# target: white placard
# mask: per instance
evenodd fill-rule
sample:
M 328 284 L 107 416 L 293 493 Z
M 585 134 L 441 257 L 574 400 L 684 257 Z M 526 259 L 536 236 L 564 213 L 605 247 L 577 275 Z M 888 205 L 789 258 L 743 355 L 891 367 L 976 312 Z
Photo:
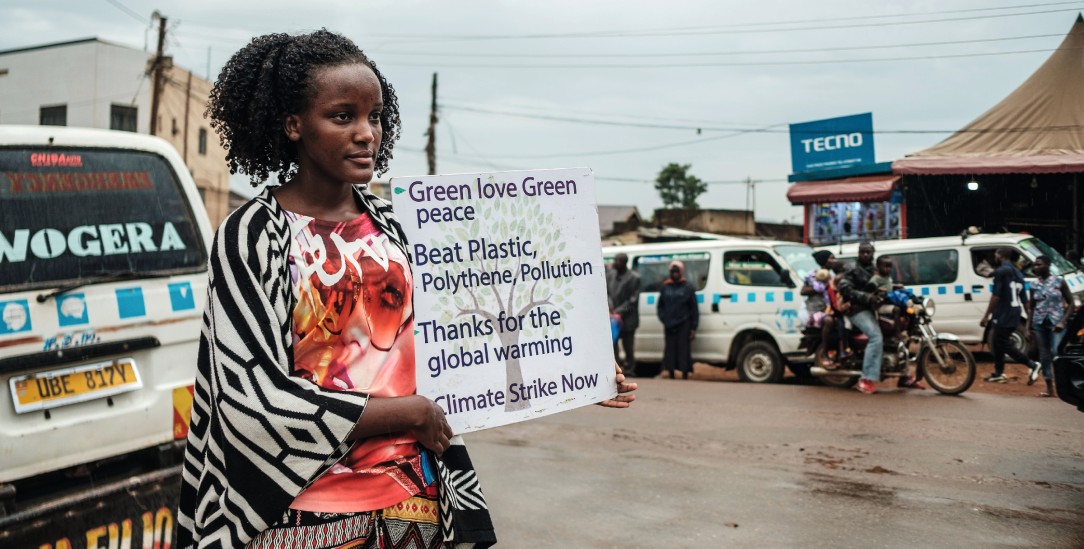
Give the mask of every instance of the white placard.
M 408 237 L 414 276 L 415 341 L 418 393 L 431 398 L 443 408 L 454 432 L 463 433 L 518 422 L 598 402 L 616 395 L 615 372 L 593 177 L 589 168 L 558 169 L 394 178 L 390 181 L 394 208 Z

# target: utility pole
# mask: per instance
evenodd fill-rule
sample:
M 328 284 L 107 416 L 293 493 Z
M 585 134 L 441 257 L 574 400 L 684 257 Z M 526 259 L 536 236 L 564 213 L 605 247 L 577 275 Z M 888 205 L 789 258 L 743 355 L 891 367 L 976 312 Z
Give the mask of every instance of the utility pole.
M 426 147 L 429 175 L 436 175 L 435 129 L 438 121 L 437 110 L 437 73 L 433 74 L 431 91 L 432 95 L 431 100 L 431 111 L 427 133 L 428 139 Z
M 167 18 L 163 16 L 156 10 L 151 18 L 157 18 L 159 22 L 159 30 L 156 54 L 152 66 L 152 91 L 150 121 L 150 135 L 157 135 L 159 101 L 163 85 L 164 45 L 166 33 Z
M 745 182 L 746 184 L 746 209 L 749 211 L 755 211 L 755 181 L 751 177 L 747 177 Z

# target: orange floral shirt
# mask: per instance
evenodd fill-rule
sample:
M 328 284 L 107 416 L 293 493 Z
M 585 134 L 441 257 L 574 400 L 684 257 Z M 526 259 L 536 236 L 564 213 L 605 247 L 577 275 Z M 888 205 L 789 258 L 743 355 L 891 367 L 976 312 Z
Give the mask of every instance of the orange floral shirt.
M 414 352 L 413 279 L 407 258 L 373 223 L 368 213 L 347 222 L 329 222 L 286 212 L 294 238 L 289 260 L 291 279 L 297 302 L 293 312 L 294 374 L 328 389 L 360 392 L 375 397 L 397 397 L 416 393 Z M 374 510 L 397 504 L 422 491 L 425 486 L 420 448 L 415 439 L 402 433 L 359 440 L 347 456 L 317 479 L 296 497 L 291 508 L 317 512 L 352 512 Z

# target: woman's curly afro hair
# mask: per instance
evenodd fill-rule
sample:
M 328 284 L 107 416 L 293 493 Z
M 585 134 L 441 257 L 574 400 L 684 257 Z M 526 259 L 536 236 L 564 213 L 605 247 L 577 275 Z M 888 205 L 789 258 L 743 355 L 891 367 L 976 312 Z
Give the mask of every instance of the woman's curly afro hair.
M 207 113 L 226 150 L 231 173 L 246 173 L 253 187 L 265 182 L 271 172 L 278 172 L 278 181 L 283 184 L 296 173 L 298 157 L 296 145 L 286 137 L 283 127 L 284 116 L 301 111 L 312 92 L 309 81 L 318 68 L 360 62 L 373 70 L 381 86 L 383 109 L 380 119 L 382 130 L 382 141 L 376 156 L 374 170 L 379 175 L 387 170 L 394 144 L 400 134 L 400 117 L 395 91 L 378 69 L 352 41 L 341 35 L 323 29 L 304 35 L 270 34 L 257 37 L 231 57 L 222 70 L 211 92 Z

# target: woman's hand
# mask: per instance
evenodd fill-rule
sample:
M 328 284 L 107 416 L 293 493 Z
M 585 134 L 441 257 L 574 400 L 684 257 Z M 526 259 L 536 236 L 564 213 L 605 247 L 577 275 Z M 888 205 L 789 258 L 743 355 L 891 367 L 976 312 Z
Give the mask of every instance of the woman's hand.
M 419 395 L 411 395 L 399 397 L 370 397 L 361 418 L 347 440 L 358 440 L 376 436 L 383 436 L 398 433 L 406 433 L 413 437 L 424 447 L 439 455 L 447 449 L 453 433 L 445 418 L 443 410 L 430 399 Z
M 411 403 L 417 415 L 412 427 L 408 431 L 422 446 L 432 451 L 439 456 L 448 448 L 450 439 L 453 435 L 442 408 L 430 399 L 419 395 L 413 395 L 417 402 Z
M 628 408 L 635 399 L 635 395 L 630 393 L 634 392 L 637 388 L 637 383 L 625 383 L 625 377 L 619 365 L 615 363 L 616 373 L 616 383 L 619 394 L 613 398 L 602 401 L 596 404 L 604 407 L 615 408 Z

